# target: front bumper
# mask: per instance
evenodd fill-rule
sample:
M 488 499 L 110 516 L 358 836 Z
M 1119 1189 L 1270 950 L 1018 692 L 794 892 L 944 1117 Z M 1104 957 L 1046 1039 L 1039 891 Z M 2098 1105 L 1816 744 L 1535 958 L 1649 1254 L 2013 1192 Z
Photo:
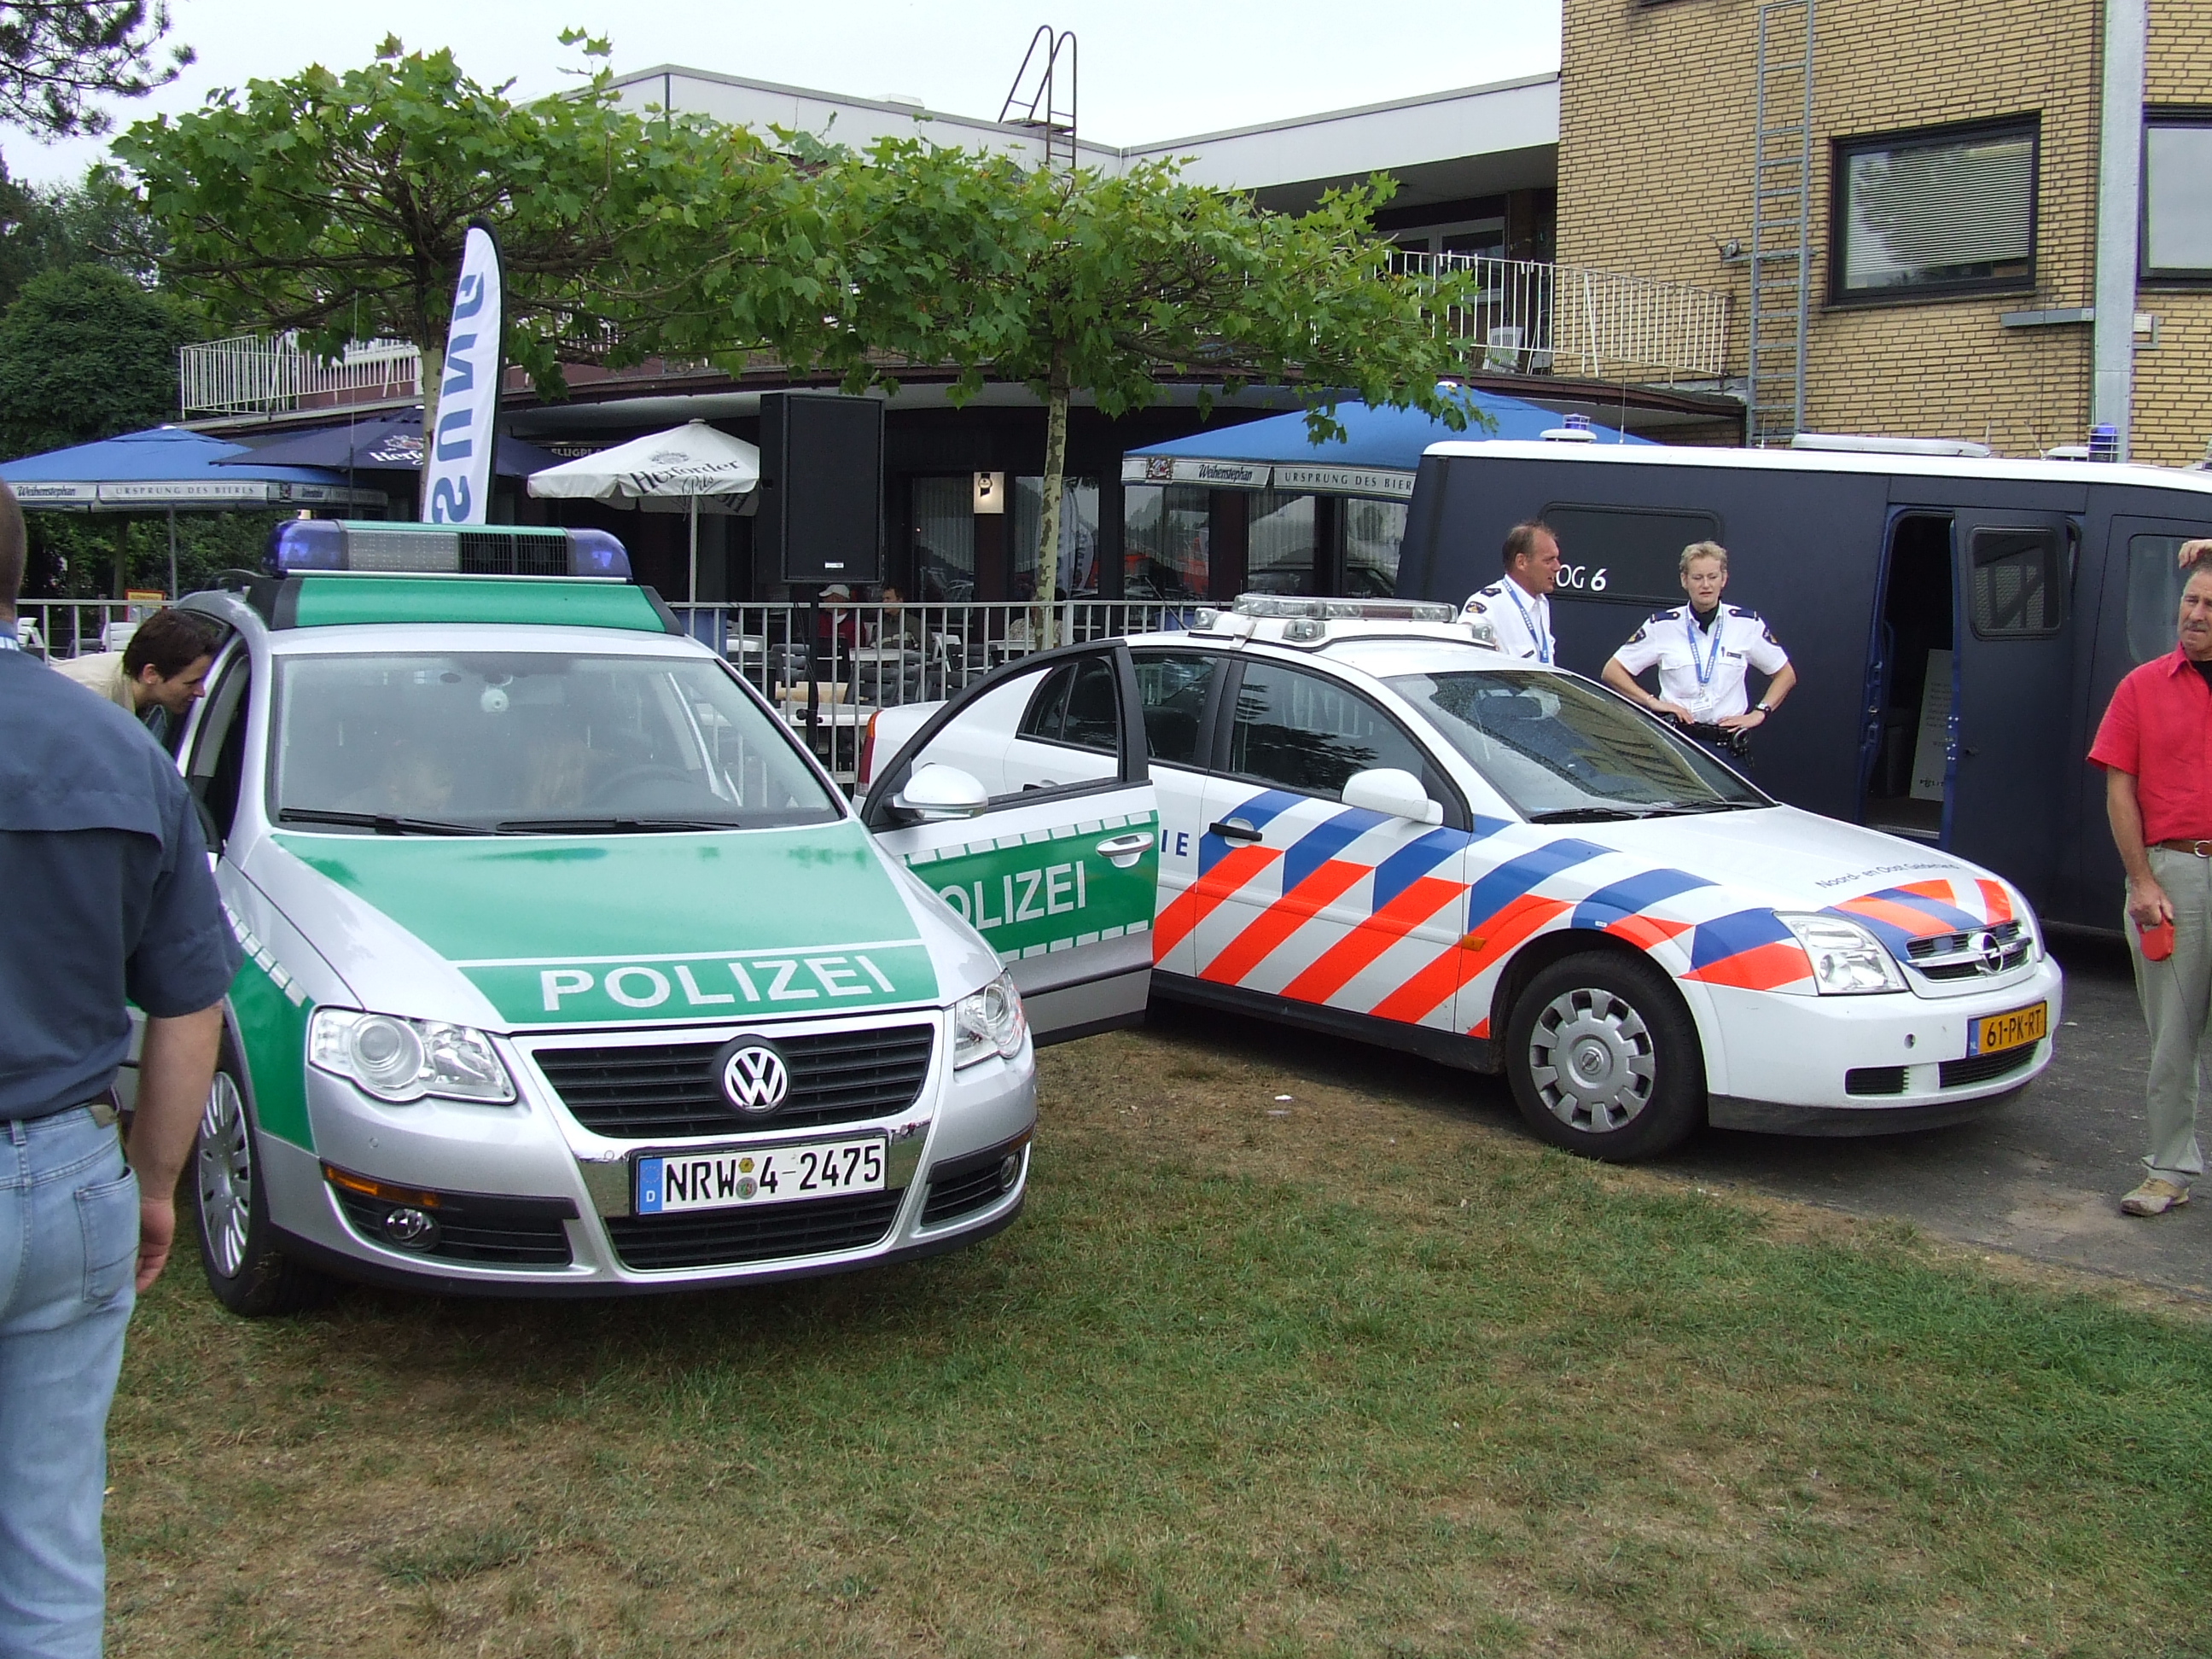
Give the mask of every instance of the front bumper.
M 343 1275 L 444 1293 L 606 1295 L 697 1288 L 838 1272 L 939 1252 L 987 1237 L 1011 1223 L 1023 1206 L 1036 1115 L 1033 1050 L 953 1071 L 948 1016 L 930 1011 L 935 1035 L 927 1074 L 910 1102 L 878 1115 L 802 1127 L 758 1127 L 733 1120 L 729 1133 L 632 1139 L 592 1132 L 563 1105 L 522 1044 L 500 1043 L 521 1097 L 511 1108 L 432 1101 L 392 1108 L 319 1071 L 307 1073 L 313 1151 L 262 1137 L 262 1170 L 272 1224 L 303 1256 Z M 631 1214 L 631 1161 L 641 1155 L 880 1139 L 885 1143 L 885 1186 L 882 1191 L 662 1217 Z M 447 1220 L 430 1248 L 410 1249 L 391 1240 L 379 1222 L 412 1190 L 440 1200 Z M 737 1028 L 597 1034 L 603 1041 L 720 1042 Z M 857 1021 L 829 1024 L 828 1031 L 866 1030 Z
M 2040 1002 L 2049 1005 L 2049 1031 L 2055 1035 L 2063 1016 L 2063 974 L 2047 956 L 2029 969 L 1973 994 L 1929 998 L 1912 992 L 1855 997 L 1792 996 L 1718 986 L 1708 987 L 1709 1121 L 1717 1127 L 1814 1135 L 1881 1134 L 1959 1121 L 2018 1091 L 2048 1067 L 2054 1036 L 1995 1055 L 1970 1055 L 1969 1033 L 1979 1018 Z

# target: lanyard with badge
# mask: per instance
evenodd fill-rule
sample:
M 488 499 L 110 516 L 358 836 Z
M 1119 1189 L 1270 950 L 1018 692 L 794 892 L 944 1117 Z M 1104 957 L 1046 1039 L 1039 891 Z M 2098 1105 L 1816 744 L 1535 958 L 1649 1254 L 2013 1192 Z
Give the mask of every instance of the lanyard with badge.
M 1699 714 L 1713 707 L 1719 695 L 1711 689 L 1723 642 L 1723 617 L 1717 610 L 1708 630 L 1711 640 L 1711 651 L 1701 658 L 1698 647 L 1698 633 L 1693 605 L 1686 605 L 1682 611 L 1698 690 L 1692 711 Z
M 1546 633 L 1540 629 L 1535 617 L 1522 602 L 1517 591 L 1518 584 L 1509 578 L 1502 586 L 1507 596 L 1514 605 L 1533 643 L 1537 647 L 1538 660 L 1547 665 L 1553 665 L 1553 644 Z M 1542 602 L 1540 597 L 1538 602 L 1540 608 Z

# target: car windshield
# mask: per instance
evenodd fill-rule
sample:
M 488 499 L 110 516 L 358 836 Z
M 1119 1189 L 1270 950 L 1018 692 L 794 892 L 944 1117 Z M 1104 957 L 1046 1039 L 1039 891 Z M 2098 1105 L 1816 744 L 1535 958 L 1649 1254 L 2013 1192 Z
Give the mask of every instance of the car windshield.
M 275 702 L 273 821 L 387 834 L 577 833 L 769 827 L 835 822 L 840 811 L 787 737 L 716 662 L 684 658 L 535 653 L 302 655 L 282 662 Z
M 1389 678 L 1386 684 L 1413 704 L 1516 811 L 1533 821 L 1594 821 L 1766 806 L 1772 803 L 1702 750 L 1595 687 L 1565 675 L 1504 670 L 1413 675 Z

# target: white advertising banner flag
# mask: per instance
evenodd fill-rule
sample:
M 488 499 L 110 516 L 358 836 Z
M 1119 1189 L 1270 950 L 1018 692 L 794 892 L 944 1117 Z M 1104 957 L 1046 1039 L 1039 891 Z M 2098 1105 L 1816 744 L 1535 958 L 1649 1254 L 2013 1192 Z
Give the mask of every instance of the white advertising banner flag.
M 501 372 L 502 290 L 498 248 L 488 226 L 478 221 L 467 232 L 437 398 L 435 426 L 424 456 L 422 517 L 429 523 L 481 525 L 487 522 Z

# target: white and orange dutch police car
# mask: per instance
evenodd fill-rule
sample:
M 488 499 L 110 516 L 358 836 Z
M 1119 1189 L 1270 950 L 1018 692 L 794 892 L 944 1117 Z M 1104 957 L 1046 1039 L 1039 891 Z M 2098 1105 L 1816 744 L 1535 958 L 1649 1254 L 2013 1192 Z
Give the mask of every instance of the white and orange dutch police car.
M 1654 1156 L 1705 1124 L 1797 1133 L 1878 1133 L 1954 1122 L 2019 1090 L 2049 1064 L 2063 985 L 2026 901 L 2010 884 L 1941 850 L 1787 807 L 1604 687 L 1570 672 L 1502 658 L 1444 605 L 1250 597 L 1182 632 L 1129 640 L 1159 816 L 1152 994 L 1258 1014 L 1507 1075 L 1521 1112 L 1553 1143 L 1611 1160 Z M 999 798 L 1112 775 L 1115 764 L 1109 665 L 1062 654 L 1004 670 L 946 720 L 927 707 L 883 711 L 869 748 L 873 795 L 942 790 Z M 990 943 L 1018 916 L 1013 896 L 967 882 L 931 886 Z

